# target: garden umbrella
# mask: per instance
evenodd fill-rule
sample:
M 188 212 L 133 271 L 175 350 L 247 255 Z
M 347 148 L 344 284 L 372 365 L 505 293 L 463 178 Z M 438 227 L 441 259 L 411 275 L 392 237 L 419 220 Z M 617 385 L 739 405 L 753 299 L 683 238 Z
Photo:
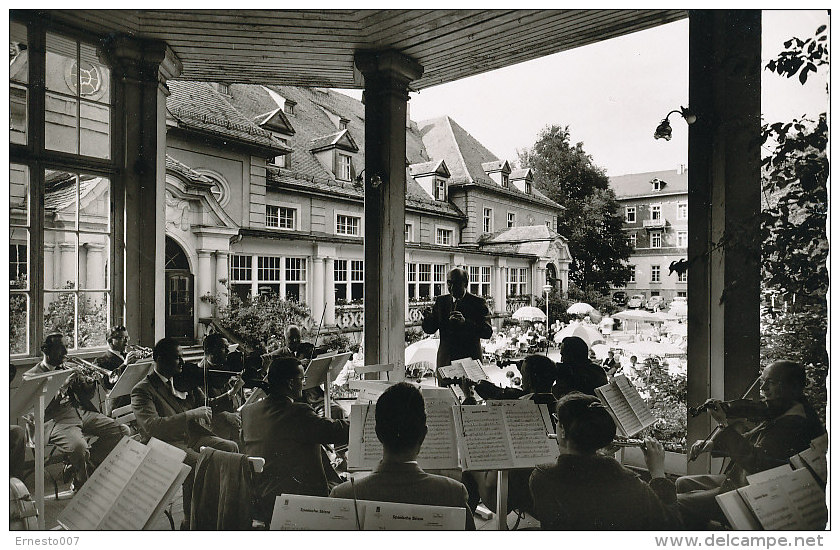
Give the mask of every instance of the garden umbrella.
M 675 345 L 663 342 L 644 341 L 642 342 L 633 342 L 623 343 L 616 345 L 630 355 L 635 355 L 639 357 L 657 356 L 662 357 L 681 357 L 685 355 L 685 351 Z
M 588 314 L 592 312 L 595 308 L 589 304 L 579 302 L 572 305 L 568 307 L 566 311 L 568 314 L 579 315 L 583 316 Z
M 673 304 L 669 310 L 670 314 L 680 317 L 687 317 L 687 304 L 683 302 L 681 303 L 678 302 Z
M 546 321 L 546 313 L 536 307 L 530 306 L 524 306 L 515 311 L 512 316 L 515 319 L 521 321 Z
M 656 312 L 648 314 L 650 318 L 649 322 L 654 323 L 663 323 L 667 321 L 673 321 L 678 319 L 678 316 L 673 314 L 661 311 Z
M 574 336 L 579 337 L 585 341 L 588 347 L 592 347 L 593 344 L 606 342 L 595 326 L 572 322 L 569 326 L 565 327 L 555 334 L 554 339 L 556 343 L 561 343 L 564 338 Z
M 415 363 L 427 363 L 431 367 L 436 366 L 438 347 L 439 349 L 440 340 L 436 338 L 426 338 L 409 345 L 405 350 L 405 365 L 408 366 Z
M 664 332 L 670 335 L 687 336 L 687 325 L 682 323 L 671 323 L 673 324 L 666 325 L 663 329 Z

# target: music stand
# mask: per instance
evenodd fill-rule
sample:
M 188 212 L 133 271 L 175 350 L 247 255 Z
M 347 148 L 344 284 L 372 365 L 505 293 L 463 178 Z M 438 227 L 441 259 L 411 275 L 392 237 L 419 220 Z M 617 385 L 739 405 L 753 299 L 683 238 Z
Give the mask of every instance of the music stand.
M 323 383 L 325 387 L 324 394 L 324 418 L 331 418 L 331 387 L 332 379 L 339 374 L 353 353 L 348 352 L 318 357 L 314 358 L 310 363 L 305 373 L 306 379 L 303 389 L 309 389 L 317 387 Z
M 33 407 L 35 428 L 34 432 L 35 476 L 35 499 L 38 512 L 38 529 L 45 530 L 44 485 L 44 416 L 47 403 L 52 400 L 73 371 L 68 369 L 63 369 L 25 376 L 21 379 L 21 384 L 10 398 L 10 418 L 23 416 Z
M 129 395 L 135 386 L 152 371 L 153 366 L 152 362 L 139 362 L 127 366 L 116 382 L 114 386 L 107 395 L 107 399 L 111 400 L 124 395 Z

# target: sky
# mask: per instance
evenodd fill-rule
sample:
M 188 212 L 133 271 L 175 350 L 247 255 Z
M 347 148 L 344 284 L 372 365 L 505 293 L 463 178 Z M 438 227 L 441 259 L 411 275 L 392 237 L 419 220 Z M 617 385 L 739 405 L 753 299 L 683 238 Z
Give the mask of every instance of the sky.
M 672 115 L 673 140 L 653 140 L 653 131 L 664 115 L 688 103 L 688 19 L 680 21 L 430 88 L 411 94 L 410 106 L 411 118 L 416 121 L 448 115 L 499 157 L 512 161 L 518 159 L 517 151 L 534 145 L 540 131 L 548 125 L 569 126 L 572 142 L 582 141 L 595 163 L 613 175 L 672 169 L 687 163 L 687 127 L 679 116 Z M 815 115 L 826 110 L 828 101 L 824 79 L 811 77 L 805 86 L 764 70 L 762 81 L 762 112 L 768 121 L 786 120 L 805 114 Z M 829 21 L 825 11 L 764 11 L 762 65 L 783 49 L 783 42 L 794 35 L 804 39 L 812 36 L 818 26 Z M 361 91 L 344 91 L 360 99 Z

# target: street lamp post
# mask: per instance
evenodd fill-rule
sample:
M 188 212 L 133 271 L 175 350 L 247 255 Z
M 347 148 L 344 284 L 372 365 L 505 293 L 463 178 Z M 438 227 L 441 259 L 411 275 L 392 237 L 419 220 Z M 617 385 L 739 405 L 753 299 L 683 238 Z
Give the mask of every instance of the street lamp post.
M 548 348 L 550 344 L 549 321 L 549 293 L 553 288 L 551 284 L 546 284 L 543 288 L 545 293 L 546 321 L 545 325 L 546 335 L 546 356 L 548 352 Z

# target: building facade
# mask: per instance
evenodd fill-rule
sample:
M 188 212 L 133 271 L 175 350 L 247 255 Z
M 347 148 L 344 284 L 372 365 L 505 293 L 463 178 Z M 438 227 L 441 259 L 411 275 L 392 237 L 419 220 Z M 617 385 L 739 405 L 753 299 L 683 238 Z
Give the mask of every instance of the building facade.
M 669 303 L 674 297 L 687 297 L 687 272 L 679 273 L 669 270 L 672 263 L 687 258 L 688 234 L 688 172 L 684 166 L 676 170 L 641 173 L 610 177 L 610 185 L 615 193 L 620 206 L 619 214 L 624 218 L 624 229 L 633 248 L 629 263 L 634 270 L 625 288 L 612 289 L 625 291 L 627 295 L 642 294 L 647 298 L 660 295 Z

